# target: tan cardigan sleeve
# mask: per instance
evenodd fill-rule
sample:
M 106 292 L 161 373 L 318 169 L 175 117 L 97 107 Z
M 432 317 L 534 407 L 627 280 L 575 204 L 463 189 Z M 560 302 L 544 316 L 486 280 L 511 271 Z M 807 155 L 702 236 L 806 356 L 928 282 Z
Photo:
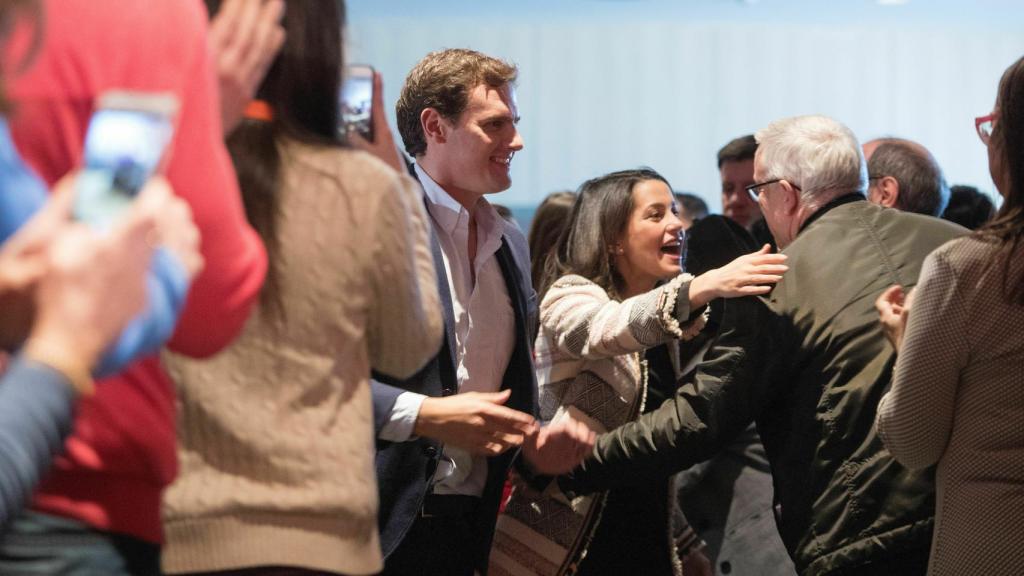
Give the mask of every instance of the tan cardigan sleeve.
M 389 179 L 380 191 L 382 196 L 376 216 L 376 245 L 371 252 L 373 259 L 369 264 L 373 294 L 369 314 L 367 336 L 371 364 L 375 370 L 401 379 L 411 376 L 436 354 L 440 346 L 443 329 L 434 265 L 430 248 L 428 223 L 418 184 L 407 175 Z
M 603 289 L 596 284 L 581 277 L 570 275 L 557 280 L 544 297 L 540 309 L 542 330 L 551 336 L 556 347 L 564 353 L 577 358 L 595 359 L 611 357 L 644 350 L 675 338 L 690 339 L 705 325 L 702 316 L 682 326 L 679 318 L 686 319 L 690 311 L 679 303 L 688 301 L 679 295 L 687 293 L 692 276 L 683 273 L 663 285 L 648 292 L 619 302 L 611 299 Z

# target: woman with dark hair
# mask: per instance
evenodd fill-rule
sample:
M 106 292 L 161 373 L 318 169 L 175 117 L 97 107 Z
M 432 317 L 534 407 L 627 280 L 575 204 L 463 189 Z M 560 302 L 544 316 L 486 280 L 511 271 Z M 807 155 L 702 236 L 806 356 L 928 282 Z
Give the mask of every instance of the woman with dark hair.
M 945 244 L 927 257 L 912 298 L 898 286 L 891 287 L 877 302 L 884 328 L 898 354 L 891 390 L 880 401 L 876 427 L 892 456 L 908 467 L 921 468 L 938 464 L 936 518 L 929 568 L 931 575 L 975 574 L 998 575 L 1019 574 L 1024 563 L 1024 540 L 1020 528 L 1024 521 L 1024 366 L 1024 196 L 1024 61 L 1023 57 L 1007 69 L 1000 82 L 995 108 L 990 115 L 977 119 L 978 133 L 988 149 L 990 173 L 1004 201 L 995 219 L 971 235 Z
M 179 393 L 179 477 L 165 494 L 163 513 L 166 542 L 162 562 L 165 573 L 326 574 L 375 574 L 383 568 L 378 533 L 370 377 L 371 368 L 402 379 L 417 371 L 439 348 L 442 328 L 424 211 L 416 183 L 371 156 L 352 149 L 338 139 L 338 94 L 341 81 L 344 4 L 321 0 L 291 0 L 284 17 L 285 42 L 239 126 L 230 134 L 229 147 L 239 176 L 247 215 L 267 245 L 271 265 L 259 308 L 232 347 L 205 362 L 167 356 Z M 390 140 L 377 85 L 375 107 L 377 146 L 384 153 Z
M 548 263 L 541 283 L 540 328 L 536 346 L 541 419 L 554 421 L 569 415 L 602 433 L 634 419 L 653 403 L 653 387 L 668 396 L 675 390 L 680 367 L 677 347 L 663 345 L 693 338 L 705 325 L 704 307 L 715 298 L 765 294 L 786 269 L 784 255 L 767 253 L 767 247 L 697 276 L 681 273 L 682 227 L 669 183 L 656 172 L 647 168 L 615 172 L 583 183 L 566 226 Z M 675 551 L 675 530 L 669 518 L 674 496 L 667 481 L 655 487 L 582 497 L 573 503 L 537 494 L 525 486 L 517 486 L 501 522 L 492 563 L 507 563 L 546 574 L 635 574 L 656 575 L 680 574 L 681 566 Z M 527 551 L 514 545 L 540 538 L 549 541 Z
M 531 257 L 531 277 L 534 290 L 539 292 L 545 263 L 548 256 L 555 248 L 559 237 L 568 224 L 568 218 L 576 197 L 575 191 L 560 191 L 548 194 L 538 207 L 533 217 L 527 238 Z

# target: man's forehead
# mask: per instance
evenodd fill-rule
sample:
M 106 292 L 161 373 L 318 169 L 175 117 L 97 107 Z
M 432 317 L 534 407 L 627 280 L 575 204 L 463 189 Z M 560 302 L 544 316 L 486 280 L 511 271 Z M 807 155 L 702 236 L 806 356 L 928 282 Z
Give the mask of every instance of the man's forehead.
M 493 107 L 503 104 L 514 111 L 517 107 L 516 95 L 514 87 L 507 84 L 496 87 L 481 83 L 474 87 L 470 92 L 469 102 L 467 108 L 472 110 Z

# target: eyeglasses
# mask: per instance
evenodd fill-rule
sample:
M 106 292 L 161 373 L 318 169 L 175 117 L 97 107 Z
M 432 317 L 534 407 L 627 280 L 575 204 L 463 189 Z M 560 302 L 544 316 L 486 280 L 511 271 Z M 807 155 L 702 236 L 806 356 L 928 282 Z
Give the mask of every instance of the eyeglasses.
M 759 201 L 760 192 L 762 188 L 771 184 L 777 183 L 788 179 L 782 178 L 781 178 L 771 180 L 746 186 L 745 189 L 751 198 L 755 203 Z M 796 191 L 800 192 L 801 188 L 790 182 L 790 184 Z
M 997 114 L 994 112 L 990 114 L 982 117 L 975 118 L 976 130 L 981 141 L 987 146 L 989 143 L 993 132 L 997 117 Z

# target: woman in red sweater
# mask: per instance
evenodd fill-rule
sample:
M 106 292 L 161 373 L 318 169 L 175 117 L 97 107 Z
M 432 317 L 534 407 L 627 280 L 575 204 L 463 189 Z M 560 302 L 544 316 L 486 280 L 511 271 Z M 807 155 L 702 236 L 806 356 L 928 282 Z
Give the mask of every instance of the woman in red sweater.
M 191 357 L 209 356 L 229 344 L 245 323 L 258 294 L 266 269 L 266 255 L 257 235 L 246 222 L 235 175 L 224 146 L 216 84 L 207 49 L 205 12 L 199 0 L 46 0 L 42 44 L 29 71 L 12 79 L 9 93 L 19 106 L 10 123 L 15 142 L 27 162 L 50 184 L 80 164 L 85 133 L 96 97 L 110 89 L 171 92 L 182 102 L 165 174 L 177 194 L 189 203 L 202 236 L 201 252 L 207 266 L 194 281 L 186 307 L 168 347 Z M 96 395 L 81 404 L 73 433 L 49 478 L 37 489 L 32 511 L 13 523 L 0 541 L 0 573 L 72 573 L 139 574 L 158 573 L 161 535 L 159 509 L 161 492 L 176 476 L 173 387 L 155 356 L 141 360 L 98 386 Z

